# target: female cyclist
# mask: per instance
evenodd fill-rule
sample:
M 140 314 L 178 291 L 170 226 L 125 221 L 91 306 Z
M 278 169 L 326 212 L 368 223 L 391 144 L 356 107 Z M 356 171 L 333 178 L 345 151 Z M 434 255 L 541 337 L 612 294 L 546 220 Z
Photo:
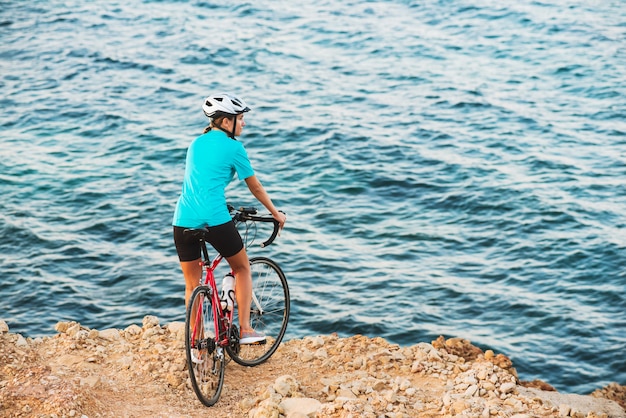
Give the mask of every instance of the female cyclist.
M 181 194 L 177 202 L 173 219 L 174 240 L 186 284 L 185 299 L 186 305 L 193 290 L 199 283 L 202 273 L 200 243 L 182 231 L 187 228 L 208 227 L 211 235 L 209 243 L 227 260 L 235 276 L 235 291 L 238 307 L 240 331 L 240 344 L 248 344 L 264 341 L 266 336 L 253 330 L 250 324 L 250 311 L 252 292 L 252 280 L 249 260 L 241 237 L 232 220 L 227 208 L 225 189 L 236 173 L 239 180 L 244 180 L 252 194 L 272 215 L 279 223 L 282 229 L 287 217 L 275 208 L 269 196 L 255 174 L 243 144 L 236 139 L 241 133 L 245 125 L 244 114 L 250 110 L 244 101 L 230 94 L 223 93 L 209 96 L 204 100 L 203 111 L 211 121 L 204 132 L 192 142 L 187 151 L 185 171 Z

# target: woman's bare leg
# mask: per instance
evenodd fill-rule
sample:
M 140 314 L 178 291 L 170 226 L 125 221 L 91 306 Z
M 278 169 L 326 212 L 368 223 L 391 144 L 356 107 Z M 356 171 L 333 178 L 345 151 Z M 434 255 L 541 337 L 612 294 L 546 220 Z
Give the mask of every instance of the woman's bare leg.
M 199 285 L 202 275 L 202 270 L 201 259 L 196 259 L 198 260 L 184 262 L 180 262 L 181 267 L 185 280 L 185 305 L 187 306 L 191 295 L 194 289 Z
M 251 331 L 250 316 L 250 312 L 252 293 L 252 280 L 249 260 L 244 247 L 240 252 L 233 256 L 226 258 L 232 270 L 236 280 L 235 289 L 235 293 L 238 306 L 239 324 L 242 332 Z

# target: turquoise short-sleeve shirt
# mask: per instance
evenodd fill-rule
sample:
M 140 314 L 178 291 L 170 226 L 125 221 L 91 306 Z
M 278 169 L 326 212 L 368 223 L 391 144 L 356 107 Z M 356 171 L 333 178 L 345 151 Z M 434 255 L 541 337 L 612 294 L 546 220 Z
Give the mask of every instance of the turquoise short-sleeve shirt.
M 222 130 L 214 129 L 200 136 L 193 141 L 187 150 L 186 163 L 182 192 L 177 202 L 173 219 L 173 226 L 192 228 L 221 225 L 231 220 L 226 203 L 225 189 L 234 177 L 235 172 L 241 181 L 254 175 L 246 150 L 241 143 L 229 137 Z

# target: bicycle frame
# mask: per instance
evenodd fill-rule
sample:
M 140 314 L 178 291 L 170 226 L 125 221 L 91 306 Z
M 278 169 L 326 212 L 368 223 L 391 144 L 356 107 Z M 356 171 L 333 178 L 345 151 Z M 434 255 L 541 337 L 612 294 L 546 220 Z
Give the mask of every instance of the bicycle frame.
M 230 344 L 230 337 L 228 332 L 229 326 L 232 322 L 233 314 L 233 310 L 225 312 L 222 308 L 219 293 L 215 279 L 214 272 L 224 257 L 219 254 L 211 261 L 208 254 L 206 243 L 202 240 L 201 245 L 203 256 L 203 261 L 201 261 L 205 274 L 204 282 L 201 280 L 200 284 L 211 287 L 212 306 L 214 321 L 214 326 L 216 346 L 222 347 Z M 202 323 L 201 322 L 202 304 L 197 309 L 195 324 Z M 199 331 L 195 325 L 192 333 L 193 339 L 191 340 L 195 341 Z

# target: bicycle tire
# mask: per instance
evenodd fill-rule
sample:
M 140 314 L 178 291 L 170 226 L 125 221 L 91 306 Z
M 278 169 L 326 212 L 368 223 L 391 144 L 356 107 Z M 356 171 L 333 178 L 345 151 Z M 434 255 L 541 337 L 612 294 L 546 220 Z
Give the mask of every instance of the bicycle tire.
M 193 292 L 189 300 L 186 314 L 185 329 L 185 341 L 187 365 L 192 388 L 200 401 L 207 406 L 212 406 L 218 401 L 224 384 L 225 362 L 224 349 L 216 346 L 215 337 L 215 324 L 214 320 L 215 312 L 211 297 L 211 288 L 207 286 L 198 286 Z M 197 333 L 201 333 L 199 338 L 194 335 L 194 325 Z M 201 321 L 200 327 L 196 326 L 198 321 Z
M 257 298 L 261 310 L 253 298 L 251 309 L 250 320 L 252 328 L 266 335 L 266 342 L 262 344 L 251 344 L 241 345 L 236 343 L 226 347 L 229 356 L 237 363 L 244 366 L 255 366 L 261 364 L 271 357 L 278 347 L 283 338 L 286 331 L 290 313 L 290 298 L 287 280 L 282 270 L 273 260 L 263 257 L 255 257 L 250 259 L 253 287 L 253 295 Z M 233 319 L 233 324 L 238 324 L 238 316 L 235 312 Z

